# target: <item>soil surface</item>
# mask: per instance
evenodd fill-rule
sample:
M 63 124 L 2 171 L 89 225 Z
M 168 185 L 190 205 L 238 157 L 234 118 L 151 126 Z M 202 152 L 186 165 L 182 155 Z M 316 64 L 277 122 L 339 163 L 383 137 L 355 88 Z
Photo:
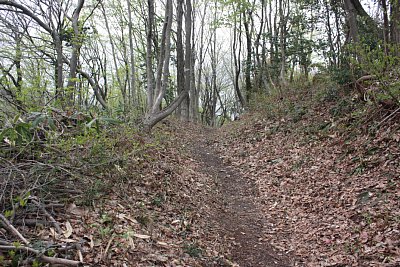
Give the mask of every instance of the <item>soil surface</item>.
M 232 166 L 228 163 L 225 163 L 219 155 L 218 149 L 215 145 L 215 130 L 207 129 L 195 140 L 193 140 L 192 149 L 193 158 L 200 162 L 201 172 L 213 176 L 217 191 L 217 199 L 218 205 L 211 219 L 217 230 L 225 239 L 230 244 L 231 259 L 234 263 L 234 266 L 247 267 L 276 267 L 291 266 L 290 261 L 287 256 L 274 250 L 263 238 L 265 229 L 266 221 L 260 209 L 255 200 L 259 193 L 257 188 L 254 182 L 245 178 Z

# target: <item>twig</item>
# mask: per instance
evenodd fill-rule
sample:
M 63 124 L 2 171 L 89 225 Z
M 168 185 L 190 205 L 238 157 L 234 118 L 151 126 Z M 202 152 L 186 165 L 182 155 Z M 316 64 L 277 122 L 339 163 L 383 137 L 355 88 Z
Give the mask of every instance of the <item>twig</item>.
M 27 160 L 27 162 L 31 162 L 35 164 L 51 168 L 51 169 L 60 170 L 61 170 L 68 174 L 72 177 L 76 178 L 80 178 L 78 176 L 65 168 L 60 165 L 53 165 L 44 163 L 34 160 Z
M 18 219 L 20 220 L 15 220 L 14 224 L 17 225 L 26 226 L 35 227 L 39 225 L 45 226 L 49 226 L 52 224 L 48 221 L 35 219 Z
M 80 243 L 78 243 L 77 242 L 76 247 L 78 253 L 79 261 L 82 262 L 83 262 L 82 248 Z
M 363 76 L 357 79 L 356 83 L 360 83 L 367 80 L 375 79 L 376 77 L 376 75 L 366 75 L 364 76 Z
M 6 178 L 2 186 L 3 189 L 0 195 L 0 201 L 2 201 L 3 197 L 5 194 L 8 184 L 11 179 L 12 172 L 11 170 L 7 176 L 7 180 Z
M 18 237 L 27 245 L 29 245 L 29 241 L 23 237 L 21 233 L 11 224 L 10 223 L 2 214 L 0 214 L 0 218 L 3 224 L 4 225 L 12 232 Z
M 107 244 L 107 245 L 102 258 L 103 258 L 104 260 L 107 255 L 108 251 L 115 236 L 113 233 L 108 243 Z
M 383 123 L 388 120 L 396 114 L 400 109 L 400 107 L 398 108 L 389 115 L 382 120 L 376 127 L 378 127 Z
M 53 217 L 39 202 L 34 199 L 34 197 L 30 197 L 29 199 L 41 210 L 50 221 L 52 223 L 56 230 L 59 235 L 60 233 L 61 235 L 62 231 L 59 225 L 55 219 Z
M 44 255 L 39 251 L 29 247 L 20 246 L 4 245 L 0 245 L 0 250 L 8 250 L 6 251 L 12 250 L 16 250 L 24 252 L 28 252 L 33 253 L 37 255 L 41 261 L 52 264 L 58 264 L 64 266 L 79 266 L 83 265 L 82 262 L 66 259 L 53 257 L 49 257 Z

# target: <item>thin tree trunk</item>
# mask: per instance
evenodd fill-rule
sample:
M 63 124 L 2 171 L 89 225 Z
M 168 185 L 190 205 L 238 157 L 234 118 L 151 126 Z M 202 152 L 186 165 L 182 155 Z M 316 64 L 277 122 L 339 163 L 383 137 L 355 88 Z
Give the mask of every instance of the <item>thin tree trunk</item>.
M 74 33 L 71 43 L 72 47 L 72 54 L 71 54 L 69 74 L 67 85 L 67 100 L 71 105 L 73 102 L 73 93 L 75 89 L 76 83 L 76 76 L 79 57 L 80 51 L 82 44 L 81 29 L 84 25 L 79 25 L 79 16 L 84 4 L 84 0 L 79 0 L 77 8 L 74 10 L 72 18 L 72 26 Z
M 182 93 L 184 90 L 185 83 L 184 66 L 184 59 L 183 40 L 182 36 L 183 28 L 183 8 L 184 0 L 178 0 L 177 3 L 177 28 L 176 41 L 177 73 L 177 90 L 178 94 Z M 184 119 L 184 115 L 183 115 L 185 112 L 182 113 L 183 110 L 185 110 L 184 105 L 185 107 L 184 100 L 182 104 L 178 106 L 176 113 L 178 118 L 183 120 Z
M 281 83 L 283 86 L 287 86 L 286 75 L 286 49 L 285 45 L 286 39 L 286 19 L 284 15 L 283 4 L 282 2 L 285 0 L 279 0 L 279 8 L 280 28 L 280 48 L 281 58 L 280 75 L 280 79 Z
M 246 47 L 247 51 L 245 69 L 245 82 L 246 92 L 247 102 L 248 104 L 252 95 L 251 73 L 251 64 L 252 66 L 251 55 L 252 49 L 251 34 L 249 26 L 249 22 L 251 14 L 251 13 L 247 15 L 245 10 L 243 13 L 243 22 L 245 30 L 246 38 Z
M 112 52 L 113 61 L 115 70 L 115 74 L 118 84 L 120 90 L 123 98 L 123 102 L 126 103 L 126 91 L 124 88 L 122 81 L 118 72 L 117 53 L 115 48 L 115 44 L 113 40 L 107 17 L 107 16 L 104 5 L 102 2 L 101 7 L 102 7 L 102 11 L 105 22 L 106 29 L 108 34 Z M 125 110 L 125 106 L 124 104 L 124 108 Z
M 22 58 L 21 41 L 21 37 L 18 33 L 16 36 L 16 45 L 15 58 L 14 60 L 16 68 L 17 79 L 16 84 L 16 88 L 19 93 L 21 92 L 22 86 L 22 75 L 21 62 Z
M 186 99 L 188 108 L 185 119 L 188 121 L 190 120 L 190 103 L 194 103 L 189 100 L 195 95 L 193 89 L 195 88 L 191 88 L 192 82 L 191 84 L 192 57 L 191 44 L 192 22 L 192 9 L 191 0 L 186 0 L 186 4 L 185 25 L 185 30 L 186 34 L 185 39 L 185 71 L 184 69 L 185 77 L 185 90 L 186 90 L 191 93 L 190 94 Z
M 146 39 L 147 43 L 146 48 L 147 52 L 146 59 L 146 63 L 147 85 L 147 99 L 148 111 L 150 112 L 153 106 L 154 100 L 154 83 L 153 60 L 153 51 L 152 47 L 153 43 L 153 38 L 154 16 L 154 0 L 148 0 L 148 9 L 147 32 L 147 37 Z
M 356 10 L 351 0 L 344 0 L 344 5 L 347 16 L 347 21 L 349 29 L 349 36 L 351 40 L 355 43 L 358 43 L 359 41 L 358 30 L 356 18 Z
M 324 5 L 326 17 L 326 24 L 327 34 L 330 51 L 329 60 L 330 58 L 330 66 L 332 67 L 337 65 L 336 54 L 334 46 L 333 37 L 332 39 L 333 34 L 330 19 L 330 12 L 329 5 L 327 0 L 324 0 Z
M 130 91 L 131 105 L 136 108 L 136 107 L 138 103 L 136 95 L 136 80 L 135 75 L 136 77 L 135 64 L 134 50 L 133 37 L 133 25 L 132 20 L 131 1 L 127 0 L 128 12 L 129 41 L 130 59 Z
M 154 103 L 153 104 L 152 113 L 155 113 L 161 110 L 161 104 L 166 92 L 166 89 L 168 85 L 169 72 L 170 50 L 171 33 L 173 12 L 172 0 L 167 0 L 166 8 L 165 13 L 165 19 L 161 41 L 160 56 L 157 71 L 156 87 Z
M 60 39 L 60 36 L 54 30 L 53 37 L 56 54 L 56 67 L 55 71 L 56 81 L 56 96 L 55 94 L 56 99 L 62 99 L 63 91 L 63 84 L 64 80 L 63 75 L 63 52 L 62 43 Z
M 195 11 L 193 11 L 192 13 L 191 30 L 192 28 L 191 35 L 191 56 L 190 75 L 190 79 L 191 83 L 190 88 L 191 88 L 190 101 L 190 118 L 192 122 L 196 123 L 198 120 L 198 96 L 199 98 L 197 87 L 196 89 L 195 76 L 195 64 L 196 60 L 195 49 L 195 15 Z
M 399 0 L 391 0 L 390 3 L 391 3 L 390 18 L 390 27 L 391 43 L 396 44 L 400 44 L 400 4 Z M 400 52 L 397 52 L 397 56 L 398 54 L 399 56 Z
M 198 66 L 197 81 L 197 86 L 196 86 L 198 93 L 197 91 L 198 95 L 200 91 L 202 73 L 203 69 L 204 57 L 205 52 L 204 49 L 204 31 L 205 21 L 206 11 L 207 5 L 204 5 L 204 9 L 202 15 L 201 14 L 200 35 L 200 41 L 199 56 L 198 54 L 199 60 Z M 197 101 L 196 107 L 198 107 L 199 96 L 197 96 L 196 103 Z M 203 118 L 203 112 L 201 117 Z
M 240 90 L 239 80 L 240 76 L 241 68 L 239 63 L 238 62 L 240 58 L 241 54 L 241 49 L 242 45 L 241 40 L 241 33 L 240 28 L 241 26 L 240 21 L 241 23 L 241 18 L 239 18 L 239 31 L 238 28 L 236 15 L 234 18 L 233 37 L 232 52 L 234 63 L 234 86 L 236 95 L 240 103 L 241 107 L 246 107 L 246 103 L 242 93 Z

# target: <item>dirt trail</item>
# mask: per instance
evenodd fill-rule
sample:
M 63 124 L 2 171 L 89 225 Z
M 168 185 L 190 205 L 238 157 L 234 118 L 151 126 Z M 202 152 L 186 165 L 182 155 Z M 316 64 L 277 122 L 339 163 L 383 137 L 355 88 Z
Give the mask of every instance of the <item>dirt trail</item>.
M 232 260 L 241 267 L 276 267 L 291 266 L 288 259 L 277 252 L 263 240 L 264 225 L 266 225 L 264 216 L 254 201 L 255 197 L 259 194 L 254 182 L 244 179 L 233 167 L 226 164 L 222 161 L 213 145 L 214 141 L 209 132 L 206 134 L 202 134 L 197 140 L 193 140 L 193 156 L 197 161 L 201 163 L 201 172 L 211 175 L 214 179 L 218 190 L 219 207 L 215 212 L 213 220 L 221 235 L 226 237 L 226 241 L 233 244 L 231 248 Z

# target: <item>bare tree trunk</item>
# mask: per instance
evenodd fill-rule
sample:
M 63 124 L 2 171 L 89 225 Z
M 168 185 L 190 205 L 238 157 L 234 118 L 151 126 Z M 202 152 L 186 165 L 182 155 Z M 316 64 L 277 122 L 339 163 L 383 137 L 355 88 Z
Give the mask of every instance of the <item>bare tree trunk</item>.
M 170 42 L 173 12 L 172 0 L 167 0 L 165 14 L 165 18 L 163 32 L 161 40 L 161 47 L 159 55 L 159 63 L 157 69 L 157 76 L 158 83 L 155 98 L 151 107 L 144 120 L 144 131 L 150 131 L 154 125 L 171 114 L 181 103 L 183 99 L 187 97 L 189 91 L 189 87 L 185 88 L 186 89 L 166 107 L 160 110 L 161 103 L 166 91 L 166 86 L 168 85 L 169 69 L 170 47 Z M 154 3 L 150 3 L 149 6 L 149 13 L 152 13 L 151 9 Z M 159 76 L 161 67 L 162 80 Z M 151 35 L 148 34 L 148 40 Z M 151 2 L 154 0 L 149 0 Z M 149 26 L 150 28 L 151 24 L 151 22 Z M 147 45 L 151 45 L 151 41 L 150 44 Z M 190 47 L 189 50 L 190 53 Z M 190 76 L 189 79 L 190 82 Z
M 391 3 L 390 18 L 390 28 L 391 42 L 394 44 L 400 44 L 400 4 L 399 0 L 391 0 L 390 3 Z M 400 52 L 396 53 L 399 54 L 399 53 Z
M 233 36 L 232 52 L 234 63 L 234 86 L 236 95 L 240 103 L 241 107 L 246 107 L 246 103 L 242 93 L 240 90 L 239 80 L 240 76 L 241 68 L 239 62 L 238 62 L 240 58 L 241 54 L 241 49 L 242 45 L 241 40 L 241 30 L 240 32 L 241 24 L 241 18 L 239 18 L 239 30 L 238 27 L 237 22 L 237 18 L 235 15 L 234 19 Z
M 255 54 L 256 62 L 255 67 L 256 65 L 255 74 L 255 82 L 254 82 L 256 89 L 257 90 L 261 91 L 262 83 L 262 75 L 263 75 L 262 71 L 263 67 L 262 67 L 260 51 L 259 52 L 260 47 L 261 37 L 262 35 L 265 31 L 265 0 L 261 0 L 261 14 L 259 30 L 256 37 L 255 46 Z
M 246 14 L 245 10 L 243 13 L 243 22 L 245 30 L 246 38 L 246 47 L 247 51 L 245 69 L 245 81 L 246 93 L 247 103 L 249 102 L 252 95 L 251 72 L 251 68 L 252 62 L 251 57 L 252 47 L 251 34 L 249 26 L 249 22 L 251 14 L 252 13 Z
M 56 55 L 56 67 L 55 71 L 56 81 L 56 99 L 62 99 L 63 85 L 64 81 L 63 72 L 63 59 L 62 61 L 63 56 L 63 52 L 62 43 L 58 34 L 59 33 L 54 32 L 53 35 L 52 33 L 55 47 Z
M 154 0 L 148 0 L 148 8 L 147 31 L 147 35 L 146 39 L 147 43 L 146 47 L 147 51 L 146 59 L 147 81 L 147 100 L 148 112 L 150 112 L 153 106 L 154 100 L 154 82 L 153 59 L 153 51 L 152 47 L 153 43 L 153 38 L 154 16 Z
M 342 44 L 341 31 L 342 33 L 341 26 L 341 20 L 340 9 L 337 2 L 333 2 L 335 3 L 331 4 L 333 13 L 335 18 L 336 37 L 334 44 L 335 44 L 335 50 L 336 50 L 338 54 L 337 57 L 337 61 L 336 66 L 340 66 L 341 62 L 340 61 L 340 56 Z
M 200 35 L 200 44 L 199 53 L 198 55 L 199 59 L 197 77 L 197 84 L 196 86 L 197 90 L 197 94 L 196 103 L 197 101 L 196 107 L 200 106 L 199 105 L 198 103 L 199 101 L 199 95 L 198 95 L 201 89 L 200 87 L 201 85 L 201 80 L 203 68 L 204 58 L 205 58 L 204 53 L 205 55 L 204 46 L 204 32 L 205 20 L 207 5 L 204 5 L 204 9 L 202 15 L 201 14 Z M 203 114 L 202 117 L 201 115 L 203 122 Z
M 283 86 L 287 86 L 286 75 L 286 24 L 286 20 L 284 12 L 283 1 L 285 0 L 279 0 L 279 8 L 280 28 L 280 48 L 281 58 L 280 75 L 280 79 L 281 83 Z
M 185 90 L 187 90 L 190 94 L 190 98 L 188 96 L 185 101 L 187 101 L 187 107 L 188 109 L 186 114 L 185 114 L 185 118 L 188 122 L 190 119 L 190 99 L 193 96 L 194 98 L 194 93 L 193 88 L 191 88 L 192 82 L 191 84 L 192 56 L 191 36 L 192 26 L 192 9 L 191 0 L 186 0 L 186 4 L 185 25 L 185 30 L 186 34 L 185 39 L 185 67 L 184 71 L 185 77 Z
M 155 92 L 155 96 L 153 104 L 152 113 L 155 113 L 161 110 L 161 104 L 165 94 L 168 83 L 169 73 L 170 48 L 172 20 L 173 15 L 173 11 L 172 0 L 167 0 L 166 8 L 165 13 L 165 18 L 161 40 L 160 56 L 158 62 L 156 83 Z
M 191 19 L 191 44 L 190 42 L 191 48 L 191 54 L 190 75 L 190 91 L 191 89 L 190 96 L 190 120 L 195 123 L 198 121 L 198 97 L 199 97 L 195 82 L 195 63 L 196 59 L 195 50 L 195 22 L 194 24 L 195 18 L 195 14 L 194 10 L 191 14 L 192 18 Z
M 211 67 L 212 71 L 211 86 L 212 93 L 211 94 L 211 105 L 210 103 L 211 108 L 210 112 L 211 118 L 210 117 L 211 126 L 215 126 L 216 122 L 216 115 L 217 93 L 217 85 L 216 78 L 217 80 L 216 69 L 217 65 L 216 40 L 216 27 L 214 27 L 212 36 L 211 55 Z M 215 1 L 214 4 L 214 21 L 216 21 L 217 15 L 217 1 Z
M 135 64 L 134 49 L 133 40 L 134 36 L 133 35 L 132 10 L 131 12 L 131 1 L 127 0 L 128 12 L 129 41 L 130 62 L 130 91 L 131 105 L 136 108 L 136 107 L 138 103 L 136 95 L 136 80 L 135 75 L 136 77 Z
M 15 60 L 14 58 L 14 60 L 16 68 L 17 80 L 15 85 L 16 87 L 18 92 L 21 92 L 22 86 L 22 73 L 21 64 L 22 56 L 21 43 L 22 39 L 20 35 L 18 34 L 17 33 L 15 38 L 16 42 Z
M 196 87 L 195 66 L 195 59 L 196 61 L 195 54 L 195 49 L 194 45 L 195 41 L 194 38 L 194 34 L 192 34 L 192 52 L 191 73 L 191 88 L 192 92 L 190 98 L 190 104 L 191 110 L 190 117 L 192 122 L 196 123 L 198 122 L 199 112 L 199 100 L 198 102 L 199 96 L 199 91 L 197 87 Z M 192 32 L 194 32 L 194 30 L 192 27 Z
M 331 25 L 330 16 L 331 16 L 329 7 L 328 0 L 324 0 L 324 5 L 326 17 L 326 27 L 328 40 L 330 51 L 329 59 L 330 63 L 331 68 L 332 67 L 337 65 L 337 61 L 336 56 L 337 56 L 335 51 L 333 39 L 333 33 Z
M 78 5 L 73 13 L 71 24 L 72 22 L 72 26 L 74 33 L 71 43 L 72 47 L 72 52 L 70 62 L 69 70 L 69 74 L 67 86 L 67 100 L 71 105 L 73 102 L 73 93 L 75 89 L 76 83 L 76 79 L 77 69 L 80 51 L 82 44 L 82 34 L 81 30 L 84 25 L 79 25 L 79 16 L 84 4 L 84 0 L 79 0 Z
M 179 94 L 185 90 L 184 85 L 185 87 L 184 62 L 183 37 L 182 38 L 183 27 L 183 8 L 184 0 L 178 0 L 177 3 L 177 26 L 176 43 L 177 65 L 177 90 L 178 94 Z M 177 117 L 182 120 L 184 119 L 185 102 L 184 100 L 182 104 L 178 106 L 177 111 Z
M 111 32 L 104 5 L 102 2 L 101 6 L 106 28 L 111 46 L 113 61 L 115 70 L 115 74 L 122 97 L 123 97 L 124 109 L 125 111 L 126 105 L 125 107 L 126 101 L 126 89 L 122 81 L 118 71 L 117 54 L 115 47 L 115 45 Z
M 347 16 L 347 21 L 349 29 L 349 36 L 351 40 L 355 43 L 358 43 L 359 41 L 358 30 L 356 18 L 356 10 L 351 0 L 344 0 L 344 6 Z

